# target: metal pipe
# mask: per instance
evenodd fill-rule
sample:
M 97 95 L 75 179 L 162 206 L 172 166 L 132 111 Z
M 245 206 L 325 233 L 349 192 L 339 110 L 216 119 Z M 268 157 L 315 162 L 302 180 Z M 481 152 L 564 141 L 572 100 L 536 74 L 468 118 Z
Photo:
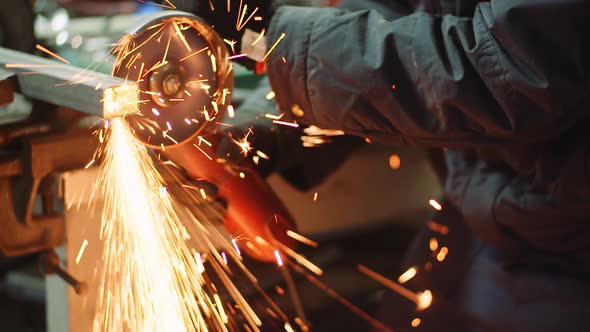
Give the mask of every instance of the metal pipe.
M 16 90 L 27 97 L 57 105 L 77 110 L 81 112 L 105 118 L 110 118 L 130 113 L 138 113 L 139 91 L 136 83 L 124 79 L 101 73 L 83 69 L 67 64 L 13 50 L 0 47 L 0 65 L 4 71 L 12 74 L 16 79 Z

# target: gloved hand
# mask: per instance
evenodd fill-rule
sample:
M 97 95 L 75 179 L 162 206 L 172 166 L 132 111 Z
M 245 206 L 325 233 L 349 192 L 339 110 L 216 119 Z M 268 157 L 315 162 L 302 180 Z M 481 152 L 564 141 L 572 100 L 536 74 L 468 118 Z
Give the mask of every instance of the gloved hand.
M 257 63 L 262 60 L 259 53 L 252 50 L 252 44 L 256 39 L 257 34 L 266 30 L 274 13 L 276 8 L 276 4 L 274 0 L 199 0 L 193 13 L 205 20 L 228 44 L 228 48 L 237 56 L 234 61 L 238 62 L 250 70 L 261 71 L 257 69 Z M 245 32 L 249 40 L 248 45 L 242 45 L 242 42 Z M 264 43 L 263 37 L 257 43 Z M 245 52 L 246 56 L 238 57 Z M 265 45 L 261 44 L 258 50 Z

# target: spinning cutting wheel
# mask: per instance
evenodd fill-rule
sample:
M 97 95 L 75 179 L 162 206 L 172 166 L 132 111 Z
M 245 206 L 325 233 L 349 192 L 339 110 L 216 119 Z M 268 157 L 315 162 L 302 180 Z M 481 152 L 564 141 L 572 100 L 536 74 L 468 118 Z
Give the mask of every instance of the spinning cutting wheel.
M 112 75 L 138 82 L 141 92 L 139 105 L 140 115 L 129 116 L 128 120 L 136 136 L 148 146 L 158 148 L 185 143 L 196 137 L 207 127 L 214 128 L 211 124 L 221 119 L 225 113 L 230 102 L 230 96 L 233 86 L 233 73 L 226 46 L 219 36 L 207 25 L 195 16 L 184 12 L 166 11 L 151 16 L 141 22 L 136 30 L 122 38 L 117 47 L 117 61 Z

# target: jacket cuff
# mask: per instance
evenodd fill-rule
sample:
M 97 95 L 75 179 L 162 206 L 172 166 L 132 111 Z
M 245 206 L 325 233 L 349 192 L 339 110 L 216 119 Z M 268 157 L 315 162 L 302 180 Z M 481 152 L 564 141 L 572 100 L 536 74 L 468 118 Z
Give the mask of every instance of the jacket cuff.
M 307 87 L 308 68 L 307 64 L 309 45 L 314 23 L 325 9 L 283 6 L 278 9 L 270 23 L 267 38 L 267 44 L 269 51 L 274 45 L 274 48 L 266 58 L 268 76 L 279 108 L 291 119 L 307 123 L 315 123 L 312 107 Z

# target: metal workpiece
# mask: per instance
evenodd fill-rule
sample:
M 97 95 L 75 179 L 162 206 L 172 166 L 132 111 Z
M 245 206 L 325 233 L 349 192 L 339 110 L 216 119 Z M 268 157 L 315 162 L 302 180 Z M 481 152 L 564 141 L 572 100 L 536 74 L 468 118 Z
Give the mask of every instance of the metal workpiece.
M 0 47 L 0 65 L 3 75 L 3 81 L 10 80 L 14 81 L 16 91 L 30 98 L 73 109 L 85 113 L 103 118 L 110 118 L 138 112 L 139 94 L 137 83 L 109 75 L 80 68 L 64 63 Z

